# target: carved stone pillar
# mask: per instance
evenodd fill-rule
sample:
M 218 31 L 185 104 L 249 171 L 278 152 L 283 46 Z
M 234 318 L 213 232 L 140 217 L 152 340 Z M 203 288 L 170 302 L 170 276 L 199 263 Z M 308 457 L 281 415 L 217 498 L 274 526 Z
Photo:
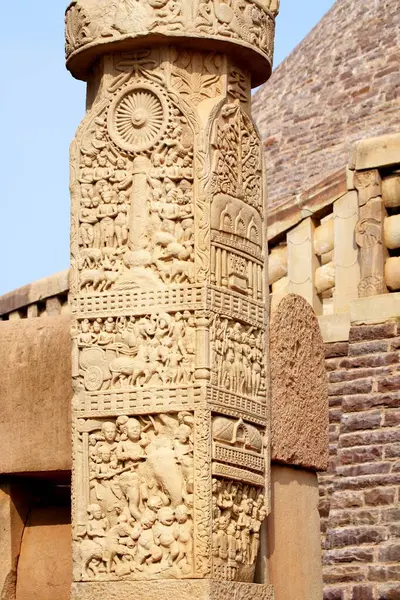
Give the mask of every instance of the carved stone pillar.
M 71 4 L 66 13 L 67 65 L 73 75 L 88 82 L 88 110 L 71 146 L 71 305 L 74 317 L 73 334 L 73 437 L 74 441 L 73 506 L 74 579 L 72 597 L 76 599 L 153 598 L 273 598 L 267 575 L 265 544 L 260 551 L 260 536 L 269 507 L 269 410 L 267 390 L 267 317 L 265 192 L 261 140 L 251 119 L 250 88 L 269 78 L 277 3 L 248 1 L 126 0 L 79 0 Z

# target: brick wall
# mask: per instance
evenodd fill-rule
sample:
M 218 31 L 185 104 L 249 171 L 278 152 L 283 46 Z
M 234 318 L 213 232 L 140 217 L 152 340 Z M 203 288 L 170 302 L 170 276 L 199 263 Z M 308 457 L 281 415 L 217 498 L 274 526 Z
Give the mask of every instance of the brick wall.
M 326 362 L 329 375 L 330 415 L 330 471 L 320 476 L 320 483 L 325 591 L 324 600 L 400 600 L 400 351 L 400 323 L 389 322 L 380 325 L 352 326 L 348 343 L 326 343 Z
M 275 71 L 270 80 L 254 95 L 253 112 L 265 142 L 266 160 L 268 171 L 269 202 L 271 206 L 293 204 L 295 196 L 345 165 L 353 142 L 366 137 L 399 132 L 398 116 L 400 92 L 399 70 L 400 56 L 400 13 L 398 0 L 337 0 L 333 7 L 305 39 Z

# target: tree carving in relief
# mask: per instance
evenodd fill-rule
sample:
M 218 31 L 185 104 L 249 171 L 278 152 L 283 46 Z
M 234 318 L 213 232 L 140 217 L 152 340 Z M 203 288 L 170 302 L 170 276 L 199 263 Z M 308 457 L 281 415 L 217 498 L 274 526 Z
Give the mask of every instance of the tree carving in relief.
M 211 153 L 211 179 L 209 190 L 212 196 L 211 213 L 211 239 L 212 243 L 211 264 L 211 281 L 218 286 L 226 287 L 249 296 L 256 300 L 262 300 L 264 296 L 264 276 L 263 219 L 264 198 L 263 190 L 261 142 L 249 116 L 243 111 L 242 104 L 246 105 L 248 101 L 245 95 L 245 80 L 239 70 L 231 72 L 228 79 L 228 91 L 231 101 L 223 106 L 214 124 Z
M 165 577 L 181 577 L 193 573 L 193 415 L 187 411 L 175 414 L 148 415 L 142 418 L 121 416 L 107 420 L 80 422 L 80 440 L 86 439 L 85 459 L 87 463 L 87 480 L 82 482 L 87 491 L 86 520 L 75 523 L 74 536 L 77 546 L 79 572 L 77 576 L 82 580 L 98 580 L 126 577 L 135 579 Z
M 101 390 L 114 390 L 134 387 L 176 385 L 188 385 L 193 383 L 195 364 L 195 316 L 188 311 L 173 314 L 161 313 L 136 318 L 132 316 L 84 319 L 79 324 L 74 336 L 79 350 L 79 386 L 90 393 Z
M 222 91 L 221 70 L 223 58 L 222 55 L 214 53 L 205 54 L 187 51 L 179 49 L 175 49 L 172 56 L 171 81 L 173 88 L 182 96 L 196 107 L 201 101 L 221 95 Z
M 75 285 L 81 293 L 100 293 L 110 290 L 161 289 L 170 284 L 186 284 L 194 282 L 194 226 L 193 171 L 194 135 L 192 126 L 177 104 L 177 94 L 167 94 L 161 69 L 146 71 L 143 67 L 151 61 L 142 53 L 138 58 L 126 56 L 116 65 L 120 73 L 111 86 L 112 93 L 88 119 L 81 134 L 79 150 L 75 150 L 72 189 L 80 208 L 78 221 L 73 228 L 73 257 L 79 273 Z

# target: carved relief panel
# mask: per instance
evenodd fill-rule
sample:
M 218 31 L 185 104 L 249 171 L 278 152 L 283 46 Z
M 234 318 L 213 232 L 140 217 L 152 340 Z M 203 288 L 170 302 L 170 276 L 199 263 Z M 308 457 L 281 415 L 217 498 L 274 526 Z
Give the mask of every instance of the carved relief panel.
M 142 0 L 135 2 L 131 0 L 73 0 L 66 12 L 66 50 L 67 64 L 72 71 L 79 68 L 79 57 L 92 47 L 115 43 L 147 34 L 160 34 L 172 37 L 190 36 L 195 43 L 196 38 L 206 38 L 239 44 L 244 52 L 251 47 L 253 56 L 256 51 L 261 54 L 263 60 L 272 63 L 274 43 L 274 18 L 279 9 L 277 0 L 258 1 L 250 0 L 201 0 L 195 3 L 188 3 L 181 0 Z
M 119 53 L 102 58 L 103 79 L 93 98 L 92 108 L 78 131 L 71 155 L 72 231 L 72 272 L 71 289 L 74 389 L 74 516 L 75 578 L 79 581 L 135 580 L 208 577 L 247 582 L 253 581 L 261 525 L 266 513 L 268 462 L 266 458 L 265 429 L 268 423 L 264 286 L 264 197 L 260 140 L 250 118 L 250 78 L 219 53 L 179 52 L 173 47 Z
M 76 444 L 80 462 L 75 471 L 76 510 L 74 528 L 77 576 L 81 580 L 97 580 L 124 577 L 140 578 L 179 577 L 193 573 L 193 494 L 194 488 L 193 443 L 193 413 L 183 412 L 176 414 L 159 414 L 142 417 L 129 417 L 125 415 L 110 419 L 78 421 Z
M 135 53 L 115 58 L 117 76 L 108 90 L 107 98 L 96 105 L 80 132 L 81 142 L 73 157 L 73 171 L 72 190 L 75 203 L 81 207 L 73 225 L 73 257 L 77 267 L 73 284 L 75 293 L 88 294 L 114 290 L 161 289 L 170 284 L 194 283 L 193 236 L 194 232 L 193 185 L 193 125 L 162 86 L 164 74 L 161 69 L 145 70 L 157 61 Z
M 267 468 L 264 453 L 266 443 L 263 430 L 246 423 L 241 419 L 237 420 L 216 416 L 213 420 L 213 480 L 212 484 L 213 526 L 212 550 L 213 556 L 213 576 L 217 579 L 223 579 L 252 582 L 259 549 L 261 526 L 267 514 L 265 491 L 265 474 Z
M 213 128 L 213 137 L 211 157 L 212 171 L 210 190 L 212 195 L 211 216 L 211 282 L 215 284 L 249 296 L 255 300 L 262 300 L 264 296 L 264 244 L 263 225 L 263 171 L 260 139 L 249 117 L 244 110 L 247 100 L 243 90 L 248 89 L 240 79 L 240 72 L 230 73 L 228 91 L 231 102 L 223 106 Z

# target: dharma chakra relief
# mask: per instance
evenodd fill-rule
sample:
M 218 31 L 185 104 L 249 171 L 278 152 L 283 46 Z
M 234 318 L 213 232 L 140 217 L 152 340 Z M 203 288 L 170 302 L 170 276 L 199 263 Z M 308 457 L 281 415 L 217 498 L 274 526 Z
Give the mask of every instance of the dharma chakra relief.
M 116 97 L 110 108 L 108 116 L 108 128 L 112 139 L 120 148 L 129 152 L 137 152 L 149 149 L 163 136 L 168 123 L 168 105 L 163 95 L 150 86 L 143 84 L 125 89 Z
M 88 125 L 80 151 L 80 165 L 74 189 L 81 205 L 75 251 L 77 256 L 79 290 L 85 293 L 99 293 L 114 289 L 162 288 L 169 284 L 194 283 L 193 133 L 186 117 L 159 86 L 132 73 L 135 83 L 121 89 Z

